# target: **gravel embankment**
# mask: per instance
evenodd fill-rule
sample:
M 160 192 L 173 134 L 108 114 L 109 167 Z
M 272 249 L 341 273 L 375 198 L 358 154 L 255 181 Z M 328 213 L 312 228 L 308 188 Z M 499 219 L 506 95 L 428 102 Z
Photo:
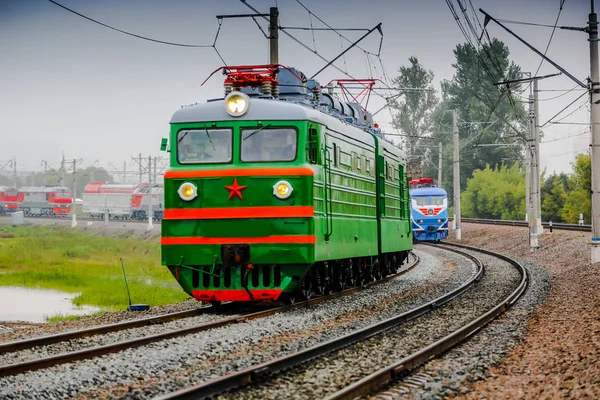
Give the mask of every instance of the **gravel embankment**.
M 530 318 L 526 333 L 519 345 L 477 382 L 460 391 L 468 392 L 458 397 L 471 399 L 542 398 L 600 398 L 600 314 L 600 265 L 591 265 L 590 254 L 589 233 L 582 232 L 556 231 L 550 235 L 546 229 L 540 240 L 540 248 L 531 253 L 528 243 L 528 230 L 524 228 L 463 224 L 463 243 L 483 247 L 527 260 L 538 265 L 550 274 L 552 283 L 547 299 Z
M 270 398 L 303 399 L 322 398 L 378 370 L 441 338 L 483 314 L 505 298 L 517 285 L 520 277 L 514 267 L 505 262 L 489 256 L 479 255 L 486 267 L 485 275 L 479 283 L 461 296 L 445 306 L 409 323 L 331 354 L 302 366 L 296 367 L 260 385 L 226 394 L 221 398 L 244 399 Z
M 443 263 L 442 267 L 437 259 L 421 252 L 421 264 L 400 278 L 369 289 L 322 304 L 214 330 L 156 343 L 142 348 L 132 349 L 95 359 L 53 367 L 42 371 L 35 371 L 0 380 L 0 398 L 41 398 L 44 394 L 60 398 L 72 397 L 83 398 L 146 398 L 246 367 L 278 356 L 296 351 L 388 317 L 437 296 L 439 292 L 457 286 L 471 275 L 473 268 L 469 263 L 452 260 Z
M 526 328 L 528 319 L 535 310 L 545 299 L 550 286 L 550 282 L 548 273 L 534 264 L 518 259 L 529 270 L 530 284 L 528 290 L 508 312 L 479 332 L 462 345 L 450 351 L 443 357 L 433 360 L 415 371 L 401 381 L 381 390 L 379 394 L 367 398 L 377 400 L 420 399 L 441 398 L 467 392 L 469 383 L 484 379 L 489 372 L 490 366 L 495 364 L 518 344 Z

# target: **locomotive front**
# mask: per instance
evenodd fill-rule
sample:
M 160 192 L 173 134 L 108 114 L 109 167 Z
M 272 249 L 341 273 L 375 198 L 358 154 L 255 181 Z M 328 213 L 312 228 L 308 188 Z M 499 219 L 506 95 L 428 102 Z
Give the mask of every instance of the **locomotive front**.
M 164 176 L 164 218 L 162 222 L 162 264 L 168 267 L 185 291 L 197 299 L 207 302 L 277 300 L 287 293 L 291 293 L 314 261 L 315 243 L 313 197 L 313 170 L 306 161 L 308 118 L 306 109 L 298 105 L 257 98 L 233 91 L 225 99 L 182 108 L 172 117 L 170 137 L 170 168 Z
M 448 234 L 448 205 L 447 194 L 444 189 L 433 186 L 433 180 L 430 178 L 424 178 L 410 182 L 413 187 L 410 191 L 411 199 L 411 217 L 413 228 L 413 233 L 415 241 L 437 241 L 445 239 Z

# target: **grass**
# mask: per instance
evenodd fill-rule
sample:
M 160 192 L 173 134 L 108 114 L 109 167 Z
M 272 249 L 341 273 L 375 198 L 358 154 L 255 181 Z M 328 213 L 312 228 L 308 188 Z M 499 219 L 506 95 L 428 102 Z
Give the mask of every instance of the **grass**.
M 127 293 L 119 259 L 123 259 L 133 303 L 143 303 L 151 305 L 160 305 L 184 300 L 188 298 L 167 269 L 160 265 L 160 247 L 159 238 L 145 240 L 139 237 L 94 236 L 66 227 L 56 226 L 52 227 L 0 225 L 0 286 L 20 286 L 59 290 L 72 293 L 81 293 L 72 301 L 77 305 L 90 305 L 109 310 L 125 309 L 128 305 Z M 60 314 L 57 319 L 72 318 Z

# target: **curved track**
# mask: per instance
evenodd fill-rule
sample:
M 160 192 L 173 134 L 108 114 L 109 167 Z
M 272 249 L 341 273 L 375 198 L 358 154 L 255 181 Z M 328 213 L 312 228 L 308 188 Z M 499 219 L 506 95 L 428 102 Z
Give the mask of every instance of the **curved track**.
M 75 351 L 38 359 L 0 366 L 0 377 L 31 371 L 69 362 L 87 359 L 121 351 L 126 349 L 138 347 L 155 342 L 180 336 L 187 335 L 268 316 L 315 304 L 351 294 L 364 289 L 393 279 L 409 271 L 419 263 L 419 258 L 411 252 L 414 260 L 412 264 L 385 278 L 359 287 L 350 288 L 343 291 L 282 307 L 277 307 L 222 319 L 189 327 L 124 341 Z M 107 325 L 76 331 L 0 344 L 0 355 L 37 346 L 43 346 L 73 339 L 138 327 L 196 316 L 200 310 L 191 310 L 143 319 Z M 212 310 L 212 306 L 205 309 Z
M 490 255 L 506 261 L 517 269 L 521 277 L 518 286 L 501 302 L 481 316 L 437 341 L 415 352 L 410 355 L 387 366 L 327 397 L 327 400 L 351 399 L 374 392 L 382 386 L 392 381 L 418 366 L 444 353 L 444 352 L 467 339 L 490 322 L 502 314 L 520 298 L 527 289 L 529 279 L 527 271 L 520 263 L 507 256 L 482 249 L 461 245 L 454 244 L 450 245 L 444 244 L 444 248 L 457 247 Z
M 348 334 L 317 345 L 307 349 L 271 360 L 231 374 L 203 382 L 195 386 L 182 389 L 158 398 L 163 400 L 182 399 L 195 399 L 215 396 L 219 394 L 242 386 L 256 384 L 263 379 L 288 369 L 367 339 L 404 324 L 440 307 L 457 297 L 475 285 L 484 276 L 484 266 L 475 256 L 459 251 L 453 251 L 473 261 L 477 267 L 476 272 L 465 282 L 459 287 L 425 304 L 386 320 Z

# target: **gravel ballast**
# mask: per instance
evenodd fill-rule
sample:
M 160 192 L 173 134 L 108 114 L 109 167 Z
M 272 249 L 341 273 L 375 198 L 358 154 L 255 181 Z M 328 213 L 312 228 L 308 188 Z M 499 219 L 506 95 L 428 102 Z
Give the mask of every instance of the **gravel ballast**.
M 600 314 L 600 264 L 592 265 L 590 257 L 590 234 L 585 232 L 555 231 L 551 235 L 546 228 L 539 240 L 540 247 L 534 252 L 529 249 L 527 228 L 519 228 L 471 224 L 463 224 L 463 243 L 507 254 L 534 263 L 546 271 L 551 276 L 551 285 L 547 299 L 531 317 L 523 340 L 497 365 L 491 368 L 482 380 L 461 389 L 464 393 L 457 397 L 472 399 L 541 398 L 600 398 Z
M 318 305 L 210 331 L 156 343 L 142 348 L 132 349 L 90 360 L 53 367 L 42 371 L 34 371 L 0 380 L 0 398 L 40 398 L 46 394 L 61 398 L 67 397 L 88 398 L 145 398 L 164 393 L 282 355 L 299 350 L 398 313 L 404 308 L 412 308 L 414 304 L 428 301 L 449 288 L 458 286 L 473 273 L 473 265 L 450 260 L 441 264 L 436 258 L 421 252 L 421 265 L 399 278 L 352 295 L 343 297 Z
M 528 290 L 506 314 L 490 324 L 463 344 L 450 351 L 445 355 L 430 362 L 414 371 L 401 381 L 382 389 L 378 395 L 371 396 L 367 398 L 377 400 L 420 399 L 441 398 L 467 392 L 467 386 L 472 383 L 486 378 L 491 366 L 495 364 L 518 344 L 526 328 L 528 319 L 534 311 L 545 300 L 550 284 L 549 276 L 546 271 L 532 263 L 517 259 L 528 270 L 530 281 Z M 472 254 L 478 253 L 466 251 Z
M 406 324 L 298 367 L 277 376 L 263 384 L 243 389 L 221 396 L 222 398 L 243 399 L 270 398 L 275 399 L 307 399 L 322 398 L 384 367 L 441 338 L 483 314 L 501 301 L 514 290 L 520 279 L 518 272 L 509 264 L 490 256 L 478 255 L 485 265 L 486 269 L 485 274 L 481 281 L 465 293 L 445 306 Z

